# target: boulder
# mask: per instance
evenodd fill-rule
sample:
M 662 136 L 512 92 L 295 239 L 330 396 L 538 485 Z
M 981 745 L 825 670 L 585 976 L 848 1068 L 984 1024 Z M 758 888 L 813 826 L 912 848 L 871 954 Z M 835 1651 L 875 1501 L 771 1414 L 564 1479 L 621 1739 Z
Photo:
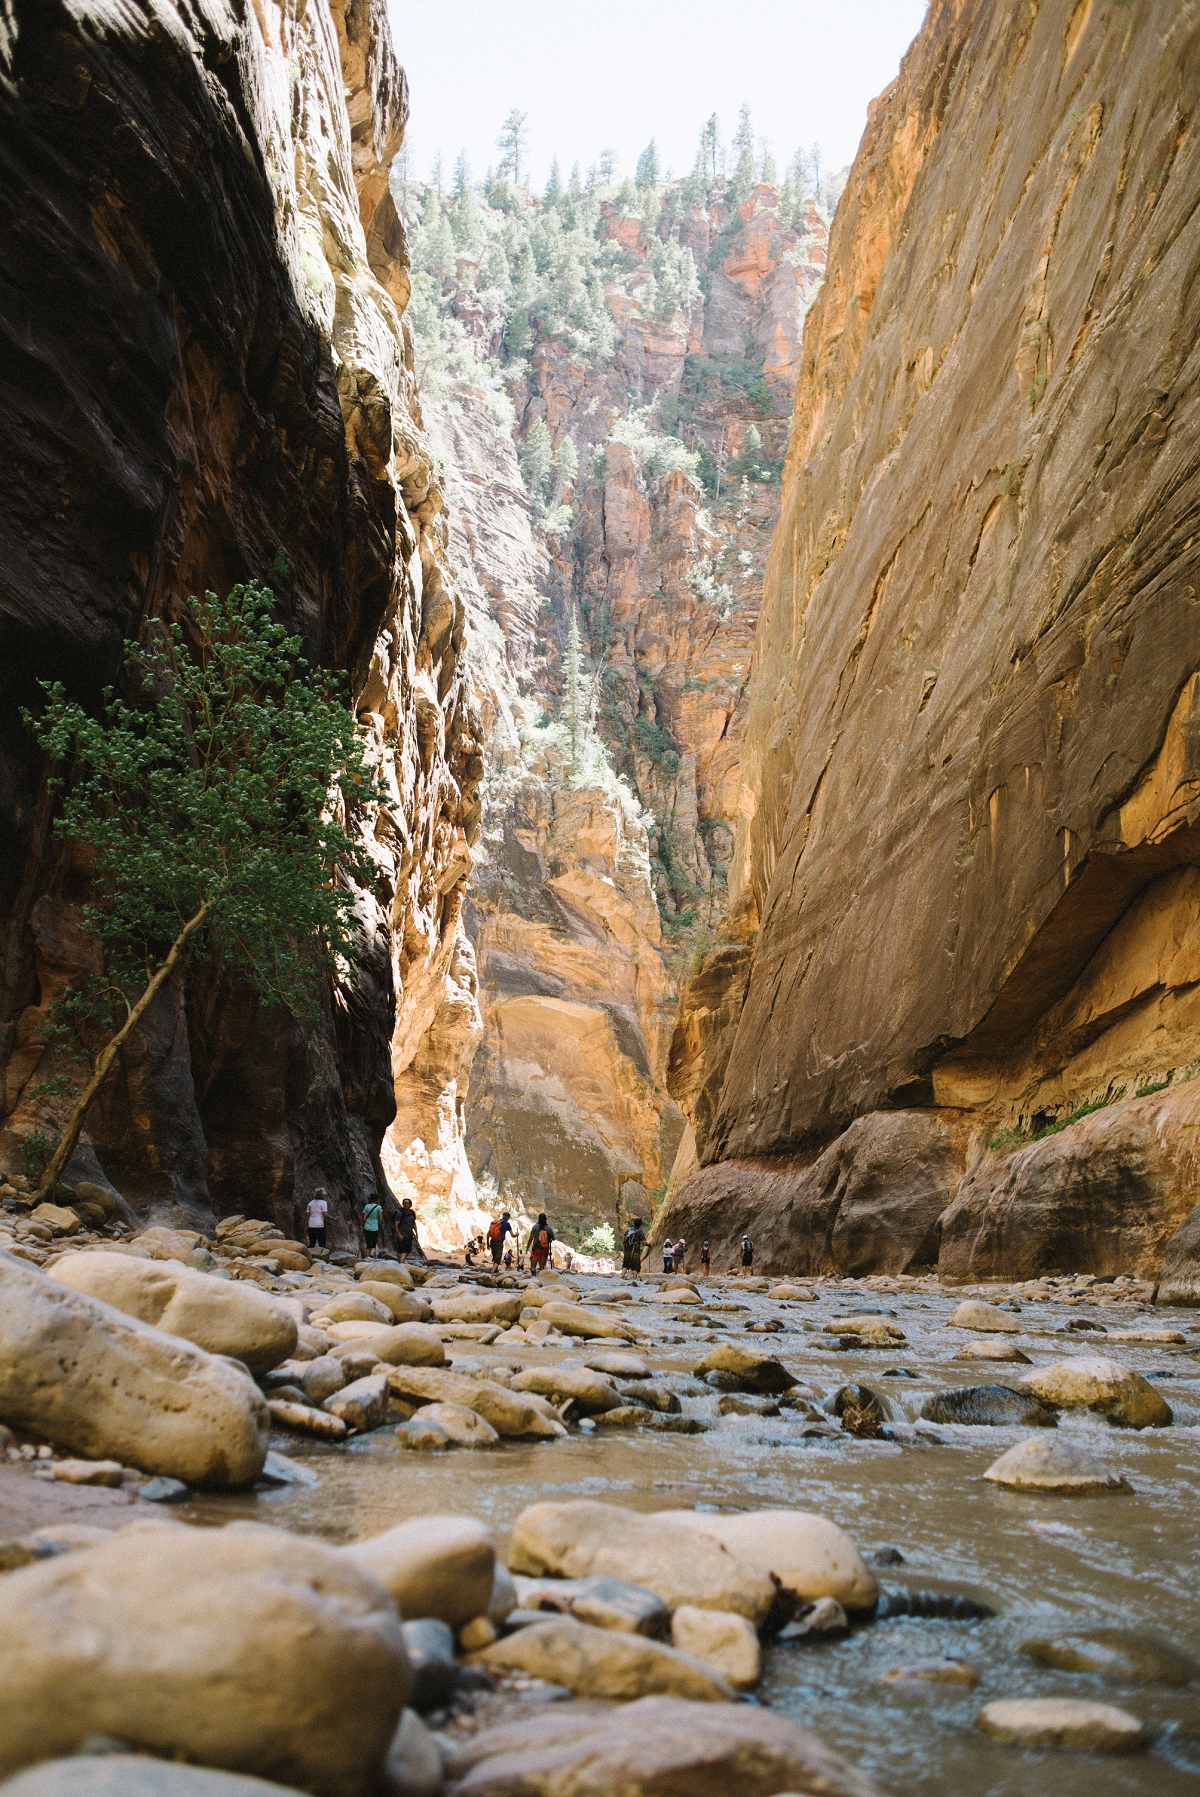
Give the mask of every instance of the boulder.
M 591 1356 L 584 1361 L 585 1368 L 615 1378 L 639 1380 L 652 1378 L 652 1371 L 645 1361 L 633 1354 L 617 1352 L 607 1352 Z
M 361 1280 L 368 1280 L 374 1283 L 383 1283 L 411 1291 L 415 1289 L 415 1282 L 409 1269 L 399 1262 L 379 1261 L 365 1261 L 356 1263 L 354 1271 Z
M 784 1595 L 800 1604 L 826 1597 L 834 1598 L 848 1611 L 873 1610 L 878 1597 L 879 1584 L 845 1531 L 819 1514 L 787 1510 L 768 1510 L 729 1515 L 690 1511 L 657 1512 L 660 1522 L 685 1534 L 715 1541 L 741 1563 L 770 1580 Z
M 655 1593 L 671 1611 L 683 1603 L 747 1616 L 757 1626 L 765 1620 L 775 1600 L 775 1588 L 768 1575 L 747 1564 L 709 1535 L 695 1538 L 674 1525 L 673 1513 L 645 1515 L 611 1504 L 582 1500 L 538 1503 L 520 1513 L 512 1530 L 508 1565 L 514 1573 L 582 1578 L 601 1574 L 637 1584 Z
M 428 1617 L 402 1623 L 402 1633 L 413 1680 L 409 1698 L 412 1708 L 422 1715 L 448 1703 L 453 1691 L 456 1669 L 454 1631 L 440 1619 Z
M 954 1356 L 955 1360 L 972 1360 L 1011 1363 L 1032 1364 L 1029 1357 L 1013 1343 L 1003 1340 L 986 1338 L 966 1343 Z
M 378 1536 L 336 1550 L 388 1589 L 405 1621 L 434 1616 L 455 1629 L 487 1611 L 493 1584 L 495 1553 L 491 1531 L 475 1518 L 447 1514 L 416 1517 Z
M 299 1320 L 289 1309 L 248 1282 L 218 1279 L 191 1269 L 174 1260 L 141 1260 L 102 1251 L 66 1256 L 52 1270 L 51 1277 L 130 1316 L 209 1351 L 239 1360 L 259 1376 L 291 1356 L 297 1344 Z
M 817 1294 L 806 1286 L 784 1283 L 774 1287 L 767 1292 L 769 1300 L 781 1302 L 810 1302 L 817 1301 Z
M 342 1362 L 336 1355 L 328 1354 L 300 1364 L 296 1370 L 296 1381 L 312 1403 L 321 1404 L 328 1398 L 344 1388 L 348 1382 Z
M 444 1431 L 433 1422 L 426 1420 L 419 1411 L 415 1416 L 400 1424 L 395 1431 L 396 1445 L 401 1449 L 424 1452 L 443 1452 L 449 1450 L 451 1443 Z
M 881 1316 L 868 1316 L 852 1315 L 831 1318 L 826 1326 L 831 1333 L 883 1338 L 884 1343 L 904 1342 L 908 1339 L 896 1323 Z
M 429 1322 L 432 1313 L 430 1304 L 424 1299 L 396 1284 L 365 1278 L 359 1283 L 359 1292 L 373 1299 L 390 1312 L 391 1320 L 399 1324 Z
M 248 1776 L 124 1753 L 105 1753 L 43 1762 L 5 1781 L 0 1788 L 5 1797 L 302 1797 L 296 1788 Z
M 503 1291 L 490 1291 L 478 1288 L 463 1287 L 448 1293 L 436 1295 L 431 1302 L 434 1319 L 442 1323 L 510 1324 L 516 1321 L 525 1303 L 522 1294 Z
M 391 1308 L 363 1291 L 356 1290 L 339 1293 L 331 1297 L 321 1299 L 318 1305 L 314 1307 L 314 1315 L 325 1318 L 336 1325 L 354 1322 L 391 1325 L 394 1320 Z
M 556 1299 L 541 1304 L 541 1319 L 564 1335 L 598 1339 L 635 1340 L 638 1332 L 622 1319 Z
M 1200 1665 L 1172 1647 L 1143 1638 L 1132 1631 L 1117 1627 L 1099 1627 L 1050 1638 L 1034 1638 L 1021 1643 L 1020 1651 L 1042 1666 L 1073 1672 L 1093 1672 L 1119 1679 L 1181 1688 L 1200 1678 Z
M 335 1344 L 335 1353 L 354 1352 L 370 1352 L 379 1360 L 393 1366 L 407 1365 L 442 1368 L 446 1363 L 444 1346 L 433 1327 L 418 1323 L 404 1323 L 386 1328 L 357 1324 L 334 1326 L 340 1329 L 352 1329 L 356 1332 L 349 1339 Z
M 142 1249 L 154 1259 L 185 1261 L 189 1253 L 196 1247 L 200 1240 L 198 1233 L 191 1231 L 177 1231 L 161 1226 L 153 1226 L 132 1238 L 132 1245 Z
M 930 1423 L 1054 1428 L 1058 1425 L 1055 1412 L 1045 1407 L 1031 1394 L 999 1384 L 985 1384 L 947 1389 L 927 1400 L 921 1408 L 920 1417 Z
M 527 1368 L 512 1380 L 511 1389 L 515 1391 L 532 1391 L 548 1399 L 557 1407 L 570 1400 L 581 1414 L 590 1415 L 616 1409 L 621 1403 L 621 1398 L 607 1379 L 588 1369 L 562 1366 Z
M 454 1797 L 612 1797 L 725 1797 L 775 1797 L 775 1793 L 820 1793 L 820 1797 L 875 1797 L 875 1787 L 810 1733 L 778 1714 L 754 1706 L 701 1704 L 678 1698 L 651 1696 L 618 1708 L 581 1702 L 559 1705 L 477 1733 L 463 1745 L 466 1774 L 454 1787 Z
M 351 1429 L 364 1433 L 382 1425 L 387 1419 L 388 1383 L 387 1374 L 374 1374 L 355 1380 L 325 1400 L 321 1408 L 330 1415 L 339 1418 Z
M 343 1441 L 350 1432 L 346 1421 L 315 1406 L 273 1397 L 267 1400 L 271 1422 L 282 1427 L 298 1430 L 329 1441 Z
M 0 1771 L 9 1772 L 46 1757 L 74 1752 L 92 1735 L 110 1736 L 150 1753 L 281 1780 L 323 1797 L 359 1797 L 381 1766 L 411 1680 L 398 1619 L 388 1593 L 338 1548 L 251 1522 L 201 1530 L 157 1522 L 138 1526 L 101 1546 L 51 1559 L 6 1576 L 0 1674 L 8 1717 L 0 1738 Z
M 1021 1333 L 1021 1325 L 1013 1315 L 988 1302 L 979 1300 L 966 1300 L 959 1304 L 948 1320 L 948 1326 L 963 1328 L 992 1333 Z
M 76 1291 L 12 1256 L 0 1254 L 0 1420 L 36 1433 L 88 1460 L 111 1458 L 144 1471 L 178 1478 L 191 1485 L 231 1486 L 251 1483 L 260 1473 L 268 1448 L 269 1421 L 264 1399 L 248 1376 L 233 1365 Z
M 694 1370 L 697 1377 L 706 1378 L 710 1373 L 721 1375 L 723 1379 L 721 1389 L 741 1390 L 762 1395 L 776 1395 L 791 1388 L 798 1382 L 776 1358 L 755 1349 L 726 1341 L 717 1345 L 696 1364 Z
M 1139 1719 L 1111 1705 L 1084 1700 L 1052 1697 L 998 1701 L 985 1706 L 976 1719 L 976 1725 L 985 1735 L 1023 1747 L 1050 1746 L 1116 1752 L 1134 1752 L 1148 1745 L 1149 1733 Z
M 75 1209 L 58 1205 L 48 1202 L 42 1202 L 30 1214 L 30 1221 L 46 1225 L 55 1235 L 75 1235 L 81 1227 L 81 1217 Z
M 495 1446 L 501 1439 L 498 1433 L 480 1414 L 462 1405 L 454 1403 L 435 1403 L 423 1407 L 412 1421 L 439 1428 L 451 1445 L 471 1449 L 477 1449 Z
M 1106 1467 L 1083 1449 L 1064 1439 L 1043 1436 L 1029 1438 L 1010 1449 L 982 1474 L 990 1482 L 1023 1491 L 1074 1494 L 1130 1491 L 1130 1487 L 1122 1476 Z
M 448 1403 L 462 1405 L 482 1416 L 500 1435 L 509 1437 L 532 1436 L 548 1438 L 567 1434 L 565 1427 L 545 1400 L 532 1393 L 517 1393 L 490 1381 L 424 1367 L 399 1366 L 389 1373 L 389 1387 L 397 1397 L 416 1403 Z
M 627 1581 L 601 1575 L 582 1579 L 535 1579 L 519 1576 L 513 1580 L 518 1605 L 525 1610 L 557 1609 L 593 1626 L 643 1634 L 655 1639 L 665 1637 L 670 1630 L 670 1613 L 660 1598 L 646 1588 Z
M 684 1605 L 676 1609 L 671 1621 L 671 1641 L 675 1648 L 706 1665 L 719 1677 L 738 1690 L 749 1690 L 758 1683 L 761 1675 L 761 1650 L 758 1635 L 752 1624 L 741 1616 Z
M 1045 1403 L 1064 1409 L 1088 1408 L 1118 1426 L 1136 1428 L 1169 1426 L 1173 1420 L 1171 1408 L 1147 1379 L 1116 1361 L 1102 1356 L 1081 1356 L 1044 1366 L 1022 1376 L 1020 1387 Z
M 643 1695 L 665 1694 L 703 1702 L 729 1701 L 735 1696 L 731 1686 L 701 1661 L 640 1634 L 594 1627 L 563 1615 L 532 1625 L 484 1647 L 471 1658 L 490 1667 L 552 1681 L 584 1697 L 628 1700 Z

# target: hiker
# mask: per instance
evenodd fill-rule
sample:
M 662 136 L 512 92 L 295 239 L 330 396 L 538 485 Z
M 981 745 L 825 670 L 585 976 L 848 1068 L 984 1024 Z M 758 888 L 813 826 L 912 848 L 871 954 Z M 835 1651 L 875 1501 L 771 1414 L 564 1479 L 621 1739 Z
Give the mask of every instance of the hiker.
M 674 1248 L 674 1271 L 683 1274 L 686 1270 L 686 1258 L 687 1244 L 685 1240 L 681 1239 L 676 1241 Z
M 470 1237 L 465 1245 L 464 1258 L 464 1264 L 467 1266 L 474 1266 L 474 1256 L 476 1248 L 476 1238 Z
M 668 1238 L 664 1241 L 663 1250 L 663 1274 L 674 1273 L 674 1249 L 672 1241 Z
M 754 1251 L 752 1242 L 748 1235 L 743 1235 L 741 1243 L 741 1263 L 743 1271 L 751 1271 L 753 1266 Z
M 513 1251 L 510 1249 L 505 1252 L 504 1259 L 504 1264 L 506 1271 L 512 1271 L 514 1264 L 514 1258 Z
M 625 1232 L 623 1239 L 623 1270 L 631 1273 L 635 1281 L 640 1274 L 642 1257 L 645 1245 L 645 1236 L 640 1218 L 634 1218 Z
M 545 1213 L 541 1212 L 530 1234 L 528 1245 L 530 1253 L 530 1271 L 535 1276 L 547 1266 L 554 1237 Z
M 399 1259 L 403 1262 L 415 1250 L 422 1260 L 426 1258 L 417 1239 L 417 1218 L 410 1199 L 405 1198 L 402 1202 L 399 1214 L 395 1220 L 395 1233 Z
M 326 1220 L 328 1213 L 327 1193 L 325 1188 L 317 1188 L 307 1206 L 308 1246 L 326 1246 Z
M 487 1238 L 494 1267 L 498 1270 L 501 1265 L 506 1237 L 515 1233 L 510 1219 L 510 1212 L 504 1209 L 499 1220 L 493 1219 L 488 1228 Z
M 711 1269 L 711 1254 L 709 1241 L 705 1240 L 702 1244 L 701 1251 L 701 1269 L 703 1276 L 709 1276 Z
M 379 1236 L 383 1215 L 382 1207 L 376 1198 L 364 1205 L 363 1218 L 364 1237 L 367 1257 L 375 1259 L 378 1255 Z

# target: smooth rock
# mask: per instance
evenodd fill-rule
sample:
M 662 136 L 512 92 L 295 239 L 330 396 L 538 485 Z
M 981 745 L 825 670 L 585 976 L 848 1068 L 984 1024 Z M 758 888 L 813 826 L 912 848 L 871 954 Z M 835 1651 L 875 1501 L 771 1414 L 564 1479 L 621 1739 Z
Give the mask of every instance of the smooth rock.
M 182 1481 L 173 1478 L 155 1477 L 142 1486 L 137 1495 L 141 1501 L 172 1505 L 188 1501 L 191 1496 L 189 1489 Z M 272 1456 L 267 1455 L 268 1462 Z
M 812 1734 L 779 1715 L 755 1706 L 700 1704 L 670 1697 L 647 1697 L 619 1708 L 577 1702 L 480 1732 L 463 1745 L 468 1772 L 454 1788 L 454 1797 L 615 1797 L 776 1797 L 776 1793 L 811 1793 L 826 1797 L 876 1797 L 875 1787 Z
M 1106 1704 L 1065 1698 L 999 1700 L 988 1705 L 976 1717 L 976 1726 L 983 1732 L 999 1740 L 1022 1746 L 1055 1746 L 1115 1752 L 1133 1752 L 1148 1745 L 1149 1735 L 1143 1724 L 1127 1712 Z
M 47 1761 L 26 1770 L 0 1785 L 5 1797 L 301 1797 L 294 1787 L 249 1776 L 126 1753 L 103 1753 Z
M 331 1323 L 338 1324 L 357 1322 L 391 1325 L 394 1319 L 390 1307 L 364 1292 L 353 1290 L 322 1298 L 313 1311 L 315 1317 L 328 1319 Z
M 364 1277 L 359 1283 L 358 1290 L 390 1311 L 392 1320 L 397 1323 L 428 1323 L 432 1313 L 430 1303 L 400 1285 Z
M 73 1208 L 56 1205 L 50 1202 L 43 1202 L 34 1208 L 30 1215 L 30 1221 L 45 1224 L 56 1235 L 74 1235 L 81 1227 L 81 1219 L 79 1213 Z
M 409 1674 L 399 1622 L 388 1594 L 342 1551 L 313 1539 L 247 1522 L 216 1529 L 191 1529 L 163 1521 L 137 1527 L 108 1543 L 22 1569 L 4 1578 L 5 1624 L 0 1636 L 0 1679 L 8 1719 L 0 1736 L 0 1772 L 75 1750 L 92 1735 L 108 1735 L 150 1752 L 286 1781 L 322 1797 L 358 1797 L 380 1768 L 408 1688 Z
M 387 1587 L 405 1620 L 435 1616 L 454 1629 L 487 1611 L 493 1584 L 495 1553 L 491 1532 L 484 1524 L 468 1516 L 442 1514 L 415 1518 L 380 1535 L 337 1550 Z
M 488 1616 L 495 1622 L 500 1623 L 517 1607 L 518 1597 L 514 1578 L 507 1567 L 502 1561 L 497 1560 L 494 1573 L 492 1591 L 487 1610 Z
M 298 1323 L 288 1309 L 248 1282 L 217 1280 L 173 1260 L 143 1261 L 101 1250 L 62 1258 L 50 1272 L 53 1279 L 174 1336 L 178 1336 L 206 1350 L 240 1360 L 257 1376 L 289 1358 L 297 1343 Z
M 440 1797 L 445 1782 L 442 1758 L 432 1734 L 413 1708 L 406 1708 L 402 1714 L 399 1726 L 388 1750 L 385 1774 L 386 1788 L 397 1797 Z
M 969 1360 L 1031 1364 L 1030 1358 L 1011 1342 L 986 1338 L 981 1340 L 969 1342 L 954 1355 L 955 1360 Z
M 718 1411 L 723 1416 L 736 1415 L 777 1416 L 781 1413 L 779 1404 L 775 1399 L 750 1394 L 724 1393 L 718 1401 Z
M 498 1445 L 501 1438 L 495 1429 L 478 1412 L 456 1403 L 435 1403 L 423 1407 L 406 1427 L 410 1428 L 417 1422 L 440 1429 L 450 1445 L 470 1449 L 481 1449 Z
M 481 1616 L 473 1619 L 459 1630 L 459 1646 L 462 1653 L 467 1654 L 480 1650 L 494 1642 L 498 1637 L 498 1629 L 487 1616 Z
M 409 1698 L 410 1706 L 421 1715 L 447 1704 L 453 1692 L 456 1668 L 454 1631 L 438 1618 L 428 1617 L 402 1623 L 402 1632 L 405 1648 L 412 1672 L 412 1685 Z
M 446 1366 L 445 1350 L 440 1338 L 433 1327 L 417 1323 L 405 1323 L 384 1328 L 359 1324 L 341 1325 L 336 1327 L 356 1330 L 354 1337 L 341 1343 L 335 1350 L 339 1357 L 348 1352 L 368 1352 L 390 1366 L 421 1366 L 439 1368 Z
M 949 1658 L 916 1661 L 890 1669 L 882 1675 L 882 1681 L 890 1685 L 925 1684 L 944 1684 L 972 1688 L 979 1684 L 981 1678 L 975 1668 L 963 1661 Z
M 53 1473 L 55 1480 L 80 1485 L 111 1487 L 120 1487 L 123 1481 L 125 1468 L 118 1461 L 108 1460 L 91 1461 L 79 1459 L 67 1459 L 53 1463 Z
M 588 1338 L 635 1340 L 637 1332 L 623 1320 L 556 1299 L 542 1304 L 541 1319 L 564 1335 Z
M 729 1701 L 734 1694 L 730 1685 L 698 1660 L 639 1634 L 593 1627 L 565 1615 L 530 1626 L 485 1647 L 474 1659 L 492 1668 L 515 1671 L 561 1684 L 580 1696 L 626 1700 L 650 1694 L 674 1695 L 700 1702 Z
M 696 1377 L 706 1378 L 709 1373 L 721 1374 L 733 1382 L 732 1388 L 762 1395 L 776 1395 L 794 1386 L 798 1382 L 775 1358 L 752 1348 L 733 1343 L 719 1343 L 697 1363 L 694 1369 Z
M 682 1408 L 679 1396 L 664 1386 L 648 1381 L 638 1383 L 627 1389 L 618 1388 L 621 1396 L 626 1402 L 634 1401 L 664 1415 L 679 1416 Z
M 596 1426 L 606 1431 L 632 1430 L 649 1423 L 651 1413 L 648 1407 L 636 1402 L 620 1401 L 616 1406 L 596 1415 L 594 1421 Z
M 921 1418 L 932 1423 L 1001 1426 L 1028 1426 L 1054 1428 L 1058 1425 L 1055 1413 L 1029 1394 L 996 1383 L 947 1389 L 925 1401 L 920 1412 Z
M 882 1344 L 902 1343 L 907 1341 L 905 1334 L 895 1323 L 884 1317 L 871 1315 L 852 1315 L 831 1318 L 826 1326 L 833 1333 L 871 1338 Z
M 428 1368 L 402 1366 L 393 1369 L 389 1375 L 389 1387 L 396 1396 L 421 1402 L 450 1403 L 462 1405 L 477 1412 L 503 1437 L 533 1436 L 545 1438 L 566 1435 L 566 1429 L 548 1404 L 535 1393 L 516 1393 L 492 1382 Z
M 1169 1646 L 1143 1639 L 1132 1631 L 1116 1627 L 1098 1627 L 1044 1639 L 1030 1639 L 1021 1644 L 1020 1651 L 1042 1666 L 1073 1672 L 1096 1672 L 1125 1680 L 1183 1687 L 1200 1677 L 1200 1669 L 1195 1662 Z
M 769 1290 L 767 1295 L 770 1300 L 784 1302 L 810 1302 L 817 1301 L 817 1294 L 809 1288 L 805 1286 L 783 1283 Z
M 1022 1326 L 1013 1315 L 986 1301 L 975 1299 L 968 1299 L 959 1304 L 948 1320 L 948 1326 L 964 1328 L 993 1333 L 1020 1333 Z
M 386 1419 L 388 1395 L 388 1378 L 386 1374 L 377 1374 L 355 1380 L 324 1401 L 322 1408 L 329 1414 L 339 1418 L 350 1428 L 363 1433 L 382 1425 Z
M 379 1283 L 384 1283 L 409 1290 L 415 1289 L 416 1283 L 410 1270 L 396 1261 L 379 1259 L 355 1262 L 354 1271 L 359 1279 Z
M 1043 1401 L 1065 1409 L 1087 1408 L 1120 1426 L 1136 1428 L 1169 1426 L 1174 1418 L 1170 1407 L 1150 1383 L 1139 1374 L 1108 1357 L 1082 1356 L 1064 1360 L 1022 1376 L 1021 1388 Z
M 804 1606 L 779 1634 L 778 1639 L 783 1641 L 825 1634 L 843 1633 L 848 1629 L 849 1623 L 845 1608 L 833 1598 L 826 1597 Z
M 614 1378 L 639 1380 L 652 1378 L 652 1369 L 639 1356 L 617 1352 L 608 1352 L 595 1355 L 585 1360 L 583 1365 L 591 1370 Z
M 450 1439 L 437 1424 L 424 1418 L 419 1414 L 398 1425 L 395 1432 L 396 1445 L 407 1450 L 426 1452 L 437 1452 L 448 1451 L 451 1445 Z
M 878 1596 L 878 1581 L 847 1534 L 835 1524 L 819 1514 L 790 1510 L 763 1510 L 730 1515 L 690 1511 L 658 1512 L 660 1521 L 685 1533 L 716 1541 L 740 1562 L 771 1580 L 782 1592 L 800 1604 L 831 1596 L 849 1611 L 873 1609 Z
M 446 1294 L 437 1294 L 432 1300 L 433 1317 L 439 1322 L 487 1323 L 510 1324 L 517 1321 L 524 1303 L 522 1294 L 465 1287 Z
M 1121 1475 L 1110 1470 L 1083 1449 L 1061 1437 L 1031 1437 L 1010 1449 L 983 1473 L 983 1477 L 993 1483 L 1031 1492 L 1078 1494 L 1131 1491 L 1131 1487 Z
M 323 1404 L 325 1400 L 343 1389 L 349 1383 L 342 1360 L 333 1354 L 317 1357 L 300 1365 L 296 1370 L 299 1384 L 310 1401 L 316 1404 Z
M 89 1460 L 111 1458 L 144 1471 L 182 1479 L 188 1484 L 222 1486 L 251 1484 L 261 1470 L 268 1446 L 269 1420 L 264 1400 L 250 1378 L 223 1360 L 69 1288 L 14 1257 L 0 1253 L 0 1419 L 10 1425 L 29 1429 Z
M 675 1513 L 643 1514 L 615 1505 L 586 1500 L 535 1503 L 519 1515 L 513 1528 L 509 1556 L 510 1570 L 533 1576 L 555 1574 L 576 1579 L 601 1574 L 640 1585 L 655 1593 L 671 1611 L 683 1603 L 741 1614 L 758 1625 L 765 1620 L 775 1600 L 775 1588 L 767 1574 L 745 1564 L 710 1535 L 692 1536 L 674 1525 Z
M 517 1391 L 532 1391 L 548 1399 L 556 1408 L 570 1401 L 582 1415 L 593 1415 L 616 1409 L 622 1400 L 609 1381 L 600 1374 L 585 1368 L 560 1366 L 528 1368 L 513 1378 L 510 1389 Z
M 748 1690 L 758 1683 L 761 1675 L 761 1648 L 755 1627 L 742 1616 L 683 1605 L 676 1609 L 671 1620 L 671 1640 L 674 1647 L 709 1667 L 714 1673 L 736 1689 Z
M 130 1245 L 140 1248 L 154 1259 L 184 1261 L 189 1252 L 196 1246 L 200 1238 L 195 1231 L 178 1231 L 162 1226 L 152 1226 L 132 1238 Z
M 268 1410 L 272 1422 L 282 1427 L 294 1429 L 331 1441 L 343 1441 L 348 1433 L 348 1424 L 341 1418 L 327 1413 L 324 1409 L 271 1397 L 268 1401 Z
M 519 1576 L 513 1581 L 520 1608 L 535 1611 L 552 1607 L 594 1626 L 642 1634 L 655 1639 L 667 1637 L 670 1629 L 670 1613 L 660 1597 L 645 1587 L 605 1575 L 584 1578 L 540 1580 Z

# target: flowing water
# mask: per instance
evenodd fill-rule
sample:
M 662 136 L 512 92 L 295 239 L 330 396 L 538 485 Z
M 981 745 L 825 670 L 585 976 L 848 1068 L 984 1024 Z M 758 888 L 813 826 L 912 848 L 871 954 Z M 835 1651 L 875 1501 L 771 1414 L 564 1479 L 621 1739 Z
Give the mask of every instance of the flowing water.
M 1055 1797 L 1085 1790 L 1089 1797 L 1169 1797 L 1200 1792 L 1200 1682 L 1182 1689 L 1042 1668 L 1018 1650 L 1024 1640 L 1085 1626 L 1122 1626 L 1200 1657 L 1197 1475 L 1200 1467 L 1200 1336 L 1188 1314 L 1052 1302 L 1025 1305 L 1019 1321 L 1033 1332 L 1013 1339 L 1037 1365 L 1078 1353 L 1106 1353 L 1156 1380 L 1177 1414 L 1174 1427 L 1140 1432 L 1114 1429 L 1088 1414 L 1063 1415 L 1059 1428 L 1128 1478 L 1132 1493 L 1084 1497 L 1022 1495 L 983 1482 L 983 1471 L 1028 1429 L 937 1425 L 938 1442 L 800 1441 L 800 1423 L 781 1418 L 718 1417 L 716 1395 L 683 1395 L 683 1409 L 717 1424 L 703 1436 L 579 1434 L 545 1444 L 433 1455 L 399 1452 L 383 1431 L 337 1451 L 281 1439 L 276 1444 L 318 1474 L 318 1484 L 196 1503 L 186 1515 L 213 1524 L 241 1514 L 341 1542 L 369 1535 L 411 1516 L 445 1510 L 477 1514 L 491 1522 L 502 1545 L 518 1512 L 535 1500 L 591 1497 L 645 1511 L 695 1506 L 734 1510 L 784 1506 L 822 1512 L 844 1527 L 867 1554 L 885 1545 L 900 1550 L 904 1562 L 879 1571 L 883 1588 L 963 1592 L 994 1607 L 994 1619 L 970 1622 L 898 1618 L 857 1627 L 847 1637 L 772 1646 L 759 1696 L 775 1709 L 810 1727 L 874 1777 L 883 1792 L 928 1797 Z M 911 1419 L 929 1394 L 951 1385 L 1004 1381 L 1023 1368 L 953 1359 L 972 1334 L 945 1324 L 961 1293 L 884 1289 L 818 1283 L 819 1302 L 785 1306 L 738 1293 L 747 1311 L 712 1318 L 716 1331 L 644 1301 L 626 1310 L 651 1339 L 640 1351 L 686 1393 L 695 1360 L 723 1332 L 774 1353 L 822 1393 L 854 1380 L 870 1383 Z M 980 1735 L 973 1720 L 988 1700 L 1032 1695 L 1085 1697 L 1117 1704 L 1143 1719 L 1154 1731 L 1151 1750 L 1128 1758 L 1013 1748 Z M 867 1305 L 886 1310 L 908 1339 L 894 1348 L 833 1352 L 818 1346 L 805 1324 Z M 890 1667 L 945 1655 L 967 1660 L 980 1674 L 979 1687 L 883 1685 L 880 1676 Z M 1110 1328 L 1183 1327 L 1184 1347 L 1107 1344 L 1100 1335 L 1063 1333 L 1081 1315 Z M 495 1350 L 513 1363 L 582 1362 L 587 1348 L 563 1344 L 553 1349 Z M 778 1317 L 786 1332 L 765 1337 L 740 1333 L 754 1315 Z M 458 1357 L 489 1355 L 469 1342 L 447 1349 Z M 575 1281 L 585 1301 L 604 1281 Z M 900 1366 L 916 1378 L 886 1376 Z

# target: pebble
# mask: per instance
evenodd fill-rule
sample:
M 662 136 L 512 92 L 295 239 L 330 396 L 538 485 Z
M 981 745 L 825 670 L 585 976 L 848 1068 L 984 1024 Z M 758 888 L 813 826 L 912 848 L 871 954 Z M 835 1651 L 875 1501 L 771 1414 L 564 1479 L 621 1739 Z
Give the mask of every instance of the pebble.
M 980 1676 L 974 1667 L 960 1660 L 947 1658 L 916 1661 L 890 1669 L 882 1675 L 882 1681 L 888 1684 L 947 1684 L 975 1688 L 980 1682 Z
M 1149 1735 L 1143 1724 L 1131 1714 L 1113 1706 L 1090 1701 L 1060 1698 L 1000 1700 L 985 1706 L 976 1719 L 978 1729 L 998 1740 L 1021 1746 L 1055 1746 L 1131 1753 L 1147 1746 Z

